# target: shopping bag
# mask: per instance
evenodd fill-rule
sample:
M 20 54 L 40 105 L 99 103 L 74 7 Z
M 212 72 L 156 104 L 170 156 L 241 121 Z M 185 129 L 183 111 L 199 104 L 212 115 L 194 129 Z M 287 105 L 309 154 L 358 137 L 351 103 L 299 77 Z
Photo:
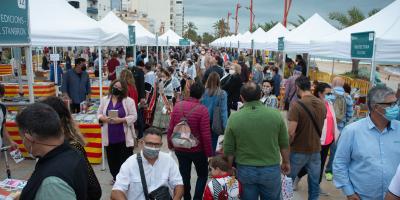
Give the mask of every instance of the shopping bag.
M 287 175 L 282 175 L 282 199 L 285 200 L 292 200 L 293 198 L 293 183 L 292 178 L 285 176 Z

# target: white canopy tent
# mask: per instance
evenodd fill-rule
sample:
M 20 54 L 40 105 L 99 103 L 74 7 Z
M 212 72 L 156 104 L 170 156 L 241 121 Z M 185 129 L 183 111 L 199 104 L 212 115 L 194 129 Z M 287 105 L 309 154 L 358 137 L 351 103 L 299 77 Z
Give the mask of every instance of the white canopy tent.
M 266 49 L 272 51 L 278 51 L 278 38 L 283 37 L 285 37 L 290 33 L 288 29 L 285 27 L 279 22 L 275 26 L 265 33 L 264 38 L 265 39 L 260 42 L 256 42 L 255 44 L 255 48 L 258 49 Z
M 98 22 L 92 19 L 73 7 L 64 0 L 31 0 L 29 8 L 30 15 L 31 41 L 32 46 L 56 46 L 60 47 L 73 46 L 99 46 L 102 42 L 106 42 L 112 40 L 117 40 L 124 36 L 120 34 L 113 34 L 107 33 L 99 26 Z M 46 7 L 46 11 L 42 9 Z
M 251 47 L 251 42 L 253 39 L 255 43 L 254 36 L 257 36 L 257 40 L 261 35 L 265 34 L 265 31 L 262 30 L 262 28 L 258 28 L 255 32 L 251 33 L 248 30 L 245 34 L 244 33 L 240 39 L 239 37 L 240 47 L 243 48 L 250 49 Z
M 391 4 L 372 16 L 354 25 L 344 29 L 338 32 L 325 37 L 316 39 L 311 41 L 311 53 L 315 55 L 343 59 L 351 59 L 351 33 L 371 31 L 375 31 L 375 42 L 376 46 L 375 59 L 376 62 L 381 62 L 400 63 L 400 0 L 397 0 Z
M 139 22 L 136 21 L 131 25 L 135 26 L 136 41 L 136 45 L 143 46 L 156 46 L 156 39 L 155 35 L 143 27 Z M 160 43 L 160 38 L 158 41 L 159 45 Z
M 111 40 L 105 41 L 101 44 L 104 46 L 129 46 L 129 42 L 128 25 L 124 22 L 117 16 L 116 16 L 114 12 L 109 12 L 105 17 L 98 22 L 105 32 L 109 34 L 120 34 L 124 36 L 125 37 L 121 37 L 116 40 Z
M 338 30 L 323 19 L 320 15 L 316 13 L 301 25 L 291 31 L 284 39 L 285 46 L 284 51 L 289 52 L 308 53 L 310 50 L 310 41 L 313 39 L 333 34 L 338 32 Z
M 159 37 L 159 45 L 162 46 L 179 46 L 179 40 L 183 38 L 170 29 L 169 30 Z M 167 42 L 167 38 L 168 40 L 168 45 Z

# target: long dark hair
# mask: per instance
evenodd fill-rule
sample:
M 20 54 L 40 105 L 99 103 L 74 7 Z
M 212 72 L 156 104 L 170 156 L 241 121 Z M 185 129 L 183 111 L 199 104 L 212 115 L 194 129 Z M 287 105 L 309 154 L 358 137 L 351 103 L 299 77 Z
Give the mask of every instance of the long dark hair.
M 58 97 L 47 97 L 47 98 L 41 101 L 41 103 L 47 104 L 55 110 L 60 118 L 62 131 L 67 141 L 75 141 L 85 147 L 86 143 L 83 137 L 78 130 L 70 112 L 68 108 L 62 99 Z
M 121 80 L 119 79 L 115 79 L 115 80 L 111 82 L 109 89 L 109 95 L 111 98 L 112 92 L 112 90 L 114 86 L 117 82 L 120 82 L 122 89 L 122 94 L 118 96 L 118 101 L 122 101 L 123 99 L 127 97 L 128 92 L 127 85 L 126 81 Z

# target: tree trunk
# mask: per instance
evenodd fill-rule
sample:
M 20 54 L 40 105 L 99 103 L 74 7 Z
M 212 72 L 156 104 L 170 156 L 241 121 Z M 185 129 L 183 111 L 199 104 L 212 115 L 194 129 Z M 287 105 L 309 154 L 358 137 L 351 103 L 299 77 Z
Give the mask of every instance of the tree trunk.
M 360 60 L 356 59 L 352 59 L 352 71 L 350 71 L 354 74 L 358 74 L 359 64 Z

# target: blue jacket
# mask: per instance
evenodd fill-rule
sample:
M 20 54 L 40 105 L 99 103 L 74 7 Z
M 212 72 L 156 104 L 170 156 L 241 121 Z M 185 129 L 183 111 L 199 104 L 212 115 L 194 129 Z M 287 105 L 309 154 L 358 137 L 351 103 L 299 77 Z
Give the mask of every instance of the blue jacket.
M 86 100 L 86 96 L 91 93 L 91 89 L 90 82 L 88 74 L 86 71 L 83 71 L 80 76 L 72 69 L 70 69 L 64 74 L 62 88 L 61 86 L 61 91 L 68 94 L 68 95 L 71 99 L 73 104 L 79 104 L 84 101 Z
M 350 95 L 346 95 L 345 97 L 347 106 L 346 109 L 346 116 L 343 120 L 339 122 L 339 120 L 337 123 L 338 129 L 341 131 L 352 118 L 353 116 L 353 101 Z M 344 95 L 345 93 L 343 87 L 334 87 L 332 93 L 335 93 L 339 95 Z M 335 103 L 336 97 L 335 95 L 332 95 L 332 99 L 330 100 L 333 105 L 334 101 Z
M 218 104 L 217 103 L 218 100 L 221 104 L 220 103 L 221 112 L 221 116 L 223 128 L 227 127 L 226 126 L 227 121 L 228 117 L 227 104 L 227 93 L 223 90 L 221 88 L 222 95 L 218 96 L 214 95 L 215 96 L 209 96 L 208 92 L 207 88 L 201 99 L 201 104 L 205 105 L 208 109 L 209 114 L 210 118 L 210 124 L 213 120 L 214 107 Z
M 273 94 L 277 97 L 281 96 L 280 95 L 280 87 L 282 78 L 281 77 L 279 74 L 275 74 L 272 79 L 273 81 Z

